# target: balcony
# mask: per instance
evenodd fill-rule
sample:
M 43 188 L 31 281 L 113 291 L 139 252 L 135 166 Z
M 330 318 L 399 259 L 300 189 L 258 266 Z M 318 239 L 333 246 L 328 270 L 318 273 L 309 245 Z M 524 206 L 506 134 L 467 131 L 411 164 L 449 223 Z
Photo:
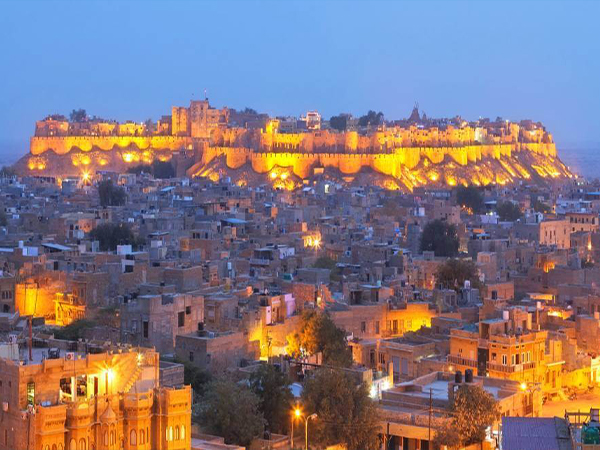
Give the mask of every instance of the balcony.
M 535 369 L 535 362 L 530 362 L 521 364 L 511 365 L 505 365 L 494 363 L 487 362 L 488 371 L 493 371 L 505 373 L 516 373 L 529 370 Z
M 475 360 L 465 358 L 458 356 L 452 355 L 448 355 L 447 358 L 447 362 L 456 365 L 477 368 L 477 361 Z

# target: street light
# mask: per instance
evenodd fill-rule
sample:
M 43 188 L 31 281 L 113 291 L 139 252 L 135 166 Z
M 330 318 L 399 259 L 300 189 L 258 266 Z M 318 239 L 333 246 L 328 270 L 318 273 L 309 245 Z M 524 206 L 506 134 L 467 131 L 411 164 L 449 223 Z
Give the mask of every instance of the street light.
M 291 419 L 291 433 L 290 438 L 291 442 L 291 450 L 293 450 L 294 446 L 294 421 L 302 416 L 301 411 L 298 407 L 296 407 L 293 412 Z
M 308 450 L 308 423 L 311 418 L 315 419 L 317 418 L 317 414 L 315 413 L 306 417 L 305 422 L 305 450 Z

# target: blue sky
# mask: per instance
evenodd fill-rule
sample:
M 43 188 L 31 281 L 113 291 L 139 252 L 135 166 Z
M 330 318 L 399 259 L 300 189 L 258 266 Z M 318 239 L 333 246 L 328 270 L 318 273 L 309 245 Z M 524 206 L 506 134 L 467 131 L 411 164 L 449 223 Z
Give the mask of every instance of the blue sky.
M 251 107 L 273 114 L 298 115 L 309 109 L 319 109 L 326 117 L 339 112 L 363 113 L 370 109 L 382 110 L 388 118 L 406 117 L 416 100 L 429 116 L 501 117 L 513 119 L 530 118 L 543 121 L 562 146 L 588 146 L 599 142 L 600 94 L 600 2 L 484 1 L 477 2 L 325 1 L 163 1 L 84 1 L 0 1 L 0 154 L 24 154 L 36 120 L 54 112 L 66 114 L 74 108 L 85 108 L 89 113 L 109 118 L 139 121 L 169 113 L 171 105 L 187 105 L 191 96 L 201 97 L 205 88 L 214 106 Z

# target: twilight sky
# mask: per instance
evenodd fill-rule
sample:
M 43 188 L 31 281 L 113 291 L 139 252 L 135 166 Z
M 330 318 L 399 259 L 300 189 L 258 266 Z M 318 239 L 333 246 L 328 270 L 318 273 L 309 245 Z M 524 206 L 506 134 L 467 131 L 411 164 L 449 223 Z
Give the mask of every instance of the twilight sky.
M 370 109 L 382 110 L 387 118 L 407 117 L 415 100 L 429 116 L 501 117 L 513 119 L 530 118 L 543 121 L 563 147 L 600 145 L 600 25 L 600 2 L 484 1 L 477 2 L 323 1 L 163 1 L 13 1 L 0 1 L 0 155 L 7 157 L 24 155 L 35 121 L 50 113 L 67 113 L 74 108 L 85 108 L 89 114 L 121 120 L 143 120 L 170 113 L 171 105 L 187 105 L 191 96 L 201 97 L 205 88 L 214 106 L 251 107 L 268 113 L 298 115 L 309 109 L 319 109 L 326 117 L 339 112 L 363 113 Z

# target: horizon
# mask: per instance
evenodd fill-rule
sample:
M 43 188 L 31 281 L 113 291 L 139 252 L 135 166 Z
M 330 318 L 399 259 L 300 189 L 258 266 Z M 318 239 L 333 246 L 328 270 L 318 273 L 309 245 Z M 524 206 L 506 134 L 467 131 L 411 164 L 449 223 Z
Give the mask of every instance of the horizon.
M 596 2 L 530 2 L 508 3 L 438 2 L 327 2 L 193 2 L 147 3 L 137 2 L 16 2 L 4 2 L 6 14 L 0 20 L 0 35 L 13 44 L 5 51 L 6 80 L 0 88 L 0 156 L 17 158 L 26 153 L 36 120 L 54 113 L 68 114 L 72 109 L 84 108 L 90 114 L 121 120 L 141 121 L 170 113 L 171 105 L 187 105 L 190 99 L 202 97 L 205 88 L 213 105 L 242 109 L 248 106 L 271 115 L 295 116 L 316 109 L 326 118 L 344 111 L 359 117 L 370 109 L 383 112 L 387 119 L 407 117 L 416 101 L 429 117 L 451 117 L 459 115 L 468 120 L 500 116 L 510 120 L 530 119 L 544 124 L 561 150 L 600 147 L 596 126 L 600 108 L 600 62 L 587 56 L 600 50 L 600 34 L 593 22 L 600 10 Z M 23 34 L 22 23 L 39 24 Z M 429 26 L 423 30 L 424 16 Z

